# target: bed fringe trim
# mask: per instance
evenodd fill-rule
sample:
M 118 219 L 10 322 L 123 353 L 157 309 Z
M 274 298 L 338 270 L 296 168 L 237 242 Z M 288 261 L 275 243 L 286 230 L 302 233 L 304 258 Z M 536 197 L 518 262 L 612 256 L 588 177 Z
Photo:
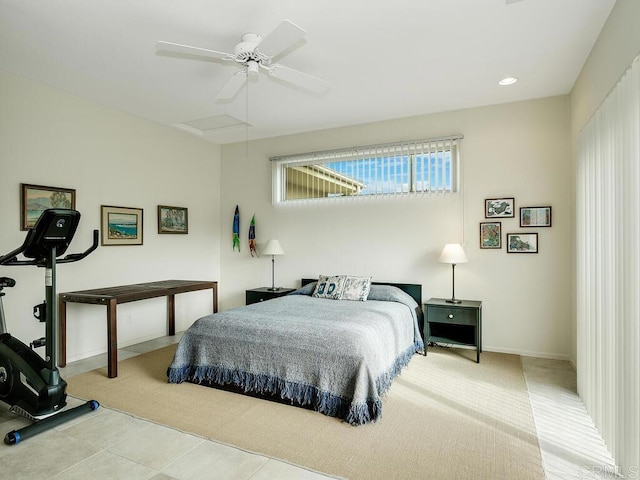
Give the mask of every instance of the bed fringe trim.
M 240 388 L 246 393 L 270 394 L 303 406 L 311 405 L 315 411 L 333 417 L 340 418 L 354 426 L 361 425 L 378 420 L 382 414 L 382 401 L 378 398 L 361 403 L 353 403 L 350 399 L 321 390 L 314 386 L 303 383 L 284 380 L 278 377 L 215 366 L 188 366 L 177 368 L 168 368 L 167 374 L 169 383 L 179 383 L 188 382 L 202 384 L 233 385 Z M 403 353 L 399 355 L 390 369 L 375 380 L 379 396 L 384 394 L 390 387 L 393 380 L 409 362 L 413 355 L 424 347 L 423 342 L 419 339 Z

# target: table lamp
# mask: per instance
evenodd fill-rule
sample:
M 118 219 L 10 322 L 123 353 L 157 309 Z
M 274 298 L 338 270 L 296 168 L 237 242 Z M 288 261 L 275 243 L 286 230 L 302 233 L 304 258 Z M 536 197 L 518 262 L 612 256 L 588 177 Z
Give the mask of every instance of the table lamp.
M 275 265 L 275 255 L 282 255 L 285 253 L 282 248 L 279 241 L 275 239 L 270 239 L 266 244 L 262 251 L 262 254 L 271 255 L 272 259 L 272 287 L 268 289 L 271 291 L 278 291 L 281 287 L 275 287 L 274 273 Z
M 455 268 L 456 264 L 469 262 L 461 244 L 446 244 L 443 249 L 439 259 L 440 263 L 450 263 L 452 266 L 452 295 L 451 299 L 447 299 L 446 302 L 456 304 L 461 303 L 461 300 L 455 299 Z

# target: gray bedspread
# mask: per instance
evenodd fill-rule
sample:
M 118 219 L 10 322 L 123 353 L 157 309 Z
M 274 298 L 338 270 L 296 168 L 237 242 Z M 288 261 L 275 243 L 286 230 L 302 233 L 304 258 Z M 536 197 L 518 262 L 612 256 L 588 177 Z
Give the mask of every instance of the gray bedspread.
M 306 405 L 321 413 L 343 419 L 353 425 L 359 425 L 378 419 L 382 412 L 381 396 L 390 386 L 393 379 L 423 345 L 418 326 L 415 301 L 402 291 L 393 292 L 386 287 L 372 290 L 367 301 L 350 301 L 315 298 L 306 294 L 294 294 L 263 302 L 233 309 L 200 318 L 183 334 L 167 374 L 171 383 L 188 382 L 223 385 L 233 384 L 246 392 L 275 395 L 301 405 Z

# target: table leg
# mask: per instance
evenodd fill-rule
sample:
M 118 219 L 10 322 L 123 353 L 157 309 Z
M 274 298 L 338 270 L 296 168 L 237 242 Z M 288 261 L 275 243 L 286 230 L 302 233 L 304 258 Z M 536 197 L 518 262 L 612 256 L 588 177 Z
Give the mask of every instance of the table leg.
M 477 341 L 477 363 L 480 363 L 480 354 L 482 351 L 482 312 L 481 308 L 478 312 L 478 324 L 476 329 Z
M 59 324 L 60 345 L 59 356 L 58 362 L 60 367 L 66 367 L 66 301 L 60 299 L 59 304 L 59 310 L 58 314 Z
M 478 326 L 479 336 L 479 348 L 481 353 L 482 351 L 482 309 L 481 311 L 480 309 L 478 318 L 479 318 L 478 322 L 479 322 Z
M 167 307 L 168 329 L 168 335 L 173 336 L 175 335 L 175 295 L 170 293 L 167 297 Z
M 430 336 L 430 328 L 428 320 L 425 317 L 424 330 L 424 356 L 427 356 L 427 353 Z
M 217 282 L 213 288 L 213 313 L 217 313 L 218 311 L 218 299 Z
M 118 347 L 117 338 L 117 301 L 111 298 L 107 304 L 107 323 L 108 363 L 108 377 L 111 378 L 117 377 Z

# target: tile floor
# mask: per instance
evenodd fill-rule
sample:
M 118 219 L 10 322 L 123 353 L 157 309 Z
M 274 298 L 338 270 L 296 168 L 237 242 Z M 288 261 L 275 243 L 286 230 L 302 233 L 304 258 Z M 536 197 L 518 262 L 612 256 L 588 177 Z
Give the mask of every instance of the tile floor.
M 52 479 L 132 480 L 141 479 L 161 480 L 222 479 L 247 480 L 324 480 L 334 478 L 277 460 L 248 452 L 137 418 L 101 406 L 97 411 L 88 414 L 13 446 L 0 443 L 0 478 L 16 480 L 21 479 L 37 480 Z M 180 339 L 179 334 L 174 337 L 166 337 L 121 349 L 118 356 L 121 360 L 174 343 Z M 69 364 L 60 370 L 63 378 L 106 366 L 106 354 Z M 0 410 L 0 431 L 3 437 L 8 432 L 28 425 L 28 421 L 10 414 L 2 403 Z M 84 403 L 68 396 L 69 407 Z
M 11 447 L 0 444 L 0 477 L 15 479 L 124 479 L 181 480 L 209 478 L 247 480 L 325 480 L 331 477 L 283 462 L 211 441 L 102 407 L 96 411 Z M 593 479 L 614 478 L 615 465 L 576 392 L 576 376 L 569 362 L 523 357 L 522 361 L 528 387 L 547 480 Z M 180 334 L 124 348 L 118 352 L 120 360 L 162 347 L 179 340 Z M 106 354 L 71 363 L 60 372 L 64 379 L 106 365 Z M 0 431 L 3 437 L 6 432 L 20 428 L 29 422 L 7 412 L 5 407 L 0 407 Z M 82 403 L 70 397 L 69 406 Z

